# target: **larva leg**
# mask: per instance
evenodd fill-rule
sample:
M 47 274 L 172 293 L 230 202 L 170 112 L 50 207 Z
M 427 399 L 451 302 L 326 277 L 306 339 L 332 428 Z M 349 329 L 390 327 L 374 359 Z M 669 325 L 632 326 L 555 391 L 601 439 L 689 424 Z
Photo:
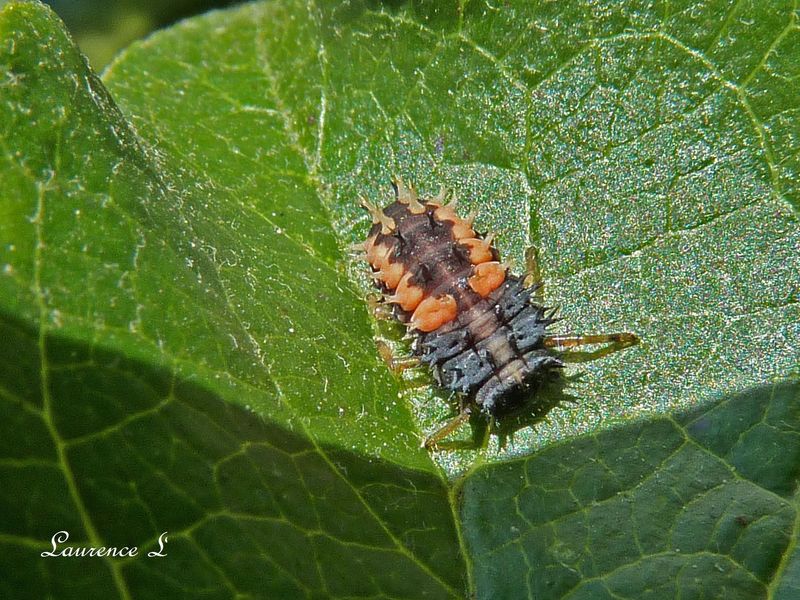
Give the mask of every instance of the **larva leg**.
M 367 298 L 367 304 L 372 315 L 379 320 L 393 320 L 393 310 L 391 306 L 383 302 L 381 296 L 369 295 Z
M 417 367 L 420 363 L 419 359 L 415 357 L 401 358 L 399 359 L 395 357 L 390 347 L 385 342 L 378 340 L 376 343 L 379 353 L 389 369 L 396 374 L 402 373 L 405 370 Z
M 571 352 L 563 355 L 562 360 L 569 362 L 584 362 L 597 359 L 617 351 L 633 346 L 639 342 L 639 338 L 634 334 L 627 332 L 622 333 L 581 335 L 553 335 L 544 337 L 544 347 L 561 351 L 571 349 L 590 344 L 610 344 L 604 348 L 591 352 Z
M 415 357 L 410 357 L 401 359 L 394 358 L 390 364 L 390 368 L 396 373 L 400 373 L 408 369 L 412 369 L 418 367 L 420 363 L 419 359 Z
M 496 417 L 493 415 L 491 415 L 487 424 L 486 429 L 481 437 L 480 444 L 480 448 L 485 451 L 488 448 L 490 437 L 496 426 Z
M 581 335 L 554 335 L 546 337 L 544 343 L 545 347 L 554 348 L 558 350 L 562 350 L 590 344 L 613 343 L 624 344 L 628 346 L 638 343 L 638 339 L 633 333 L 624 333 Z
M 525 278 L 523 283 L 526 288 L 535 287 L 534 297 L 543 303 L 544 299 L 544 283 L 539 263 L 538 249 L 534 246 L 530 246 L 525 253 Z
M 447 422 L 438 429 L 426 437 L 422 446 L 428 450 L 435 450 L 439 442 L 457 429 L 471 417 L 471 408 L 468 406 L 463 408 L 461 412 L 455 417 Z
M 355 258 L 361 259 L 365 259 L 365 255 L 367 248 L 366 244 L 363 241 L 358 243 L 354 243 L 347 245 L 345 249 L 348 256 Z

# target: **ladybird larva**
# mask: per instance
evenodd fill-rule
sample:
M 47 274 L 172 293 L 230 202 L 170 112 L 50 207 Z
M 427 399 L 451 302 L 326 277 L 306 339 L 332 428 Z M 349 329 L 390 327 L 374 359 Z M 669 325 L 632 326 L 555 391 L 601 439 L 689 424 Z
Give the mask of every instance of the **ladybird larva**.
M 587 344 L 615 343 L 623 347 L 637 343 L 637 337 L 630 333 L 575 336 L 549 335 L 546 330 L 555 320 L 550 312 L 531 298 L 538 284 L 526 286 L 524 277 L 509 273 L 491 239 L 475 232 L 471 217 L 463 218 L 457 214 L 454 203 L 446 204 L 444 191 L 432 199 L 421 199 L 413 187 L 396 178 L 393 182 L 396 200 L 381 210 L 362 201 L 372 217 L 373 225 L 362 247 L 384 301 L 393 307 L 393 315 L 415 335 L 411 350 L 420 362 L 429 366 L 438 384 L 459 394 L 461 410 L 457 416 L 427 437 L 423 446 L 430 448 L 462 424 L 476 410 L 490 417 L 500 417 L 519 406 L 537 385 L 564 367 L 563 350 Z

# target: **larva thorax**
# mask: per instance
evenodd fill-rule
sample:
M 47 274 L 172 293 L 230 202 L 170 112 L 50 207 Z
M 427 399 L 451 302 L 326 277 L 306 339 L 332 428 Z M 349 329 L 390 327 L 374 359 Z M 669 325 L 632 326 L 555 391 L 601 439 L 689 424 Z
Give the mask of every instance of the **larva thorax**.
M 458 217 L 452 204 L 442 205 L 438 198 L 422 203 L 412 188 L 406 188 L 399 180 L 396 184 L 397 200 L 381 211 L 369 206 L 374 222 L 366 243 L 367 259 L 373 268 L 376 280 L 385 293 L 385 301 L 398 306 L 397 317 L 418 331 L 429 332 L 455 319 L 458 314 L 469 309 L 500 286 L 505 278 L 506 268 L 497 261 L 498 255 L 489 242 L 476 235 L 471 220 Z

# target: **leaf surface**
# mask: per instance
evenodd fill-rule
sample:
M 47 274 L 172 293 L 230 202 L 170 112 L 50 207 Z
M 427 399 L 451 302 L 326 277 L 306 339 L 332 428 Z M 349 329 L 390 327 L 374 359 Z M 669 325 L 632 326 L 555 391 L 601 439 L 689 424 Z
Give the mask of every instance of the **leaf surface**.
M 800 386 L 795 384 L 761 387 L 722 400 L 710 407 L 684 413 L 672 418 L 658 418 L 558 445 L 530 457 L 479 469 L 464 482 L 462 517 L 473 561 L 479 597 L 581 598 L 701 597 L 711 592 L 725 598 L 793 597 L 800 590 L 796 564 L 800 558 L 796 545 L 798 526 L 797 485 L 800 467 Z
M 473 589 L 482 597 L 640 596 L 646 591 L 788 597 L 798 588 L 797 525 L 798 430 L 797 385 L 767 383 L 798 374 L 800 247 L 798 172 L 798 13 L 791 3 L 751 6 L 712 3 L 652 9 L 631 3 L 553 5 L 414 2 L 408 5 L 256 3 L 192 19 L 133 46 L 99 80 L 88 68 L 53 15 L 36 3 L 10 3 L 0 14 L 0 212 L 0 308 L 4 329 L 0 471 L 4 595 L 187 595 L 461 597 Z M 373 323 L 364 300 L 368 288 L 363 269 L 343 252 L 369 226 L 355 199 L 386 203 L 392 172 L 414 179 L 424 194 L 445 185 L 458 191 L 464 211 L 477 209 L 479 228 L 497 230 L 500 250 L 521 264 L 528 245 L 538 249 L 547 303 L 562 305 L 560 331 L 633 331 L 643 339 L 638 347 L 569 368 L 574 403 L 553 408 L 546 423 L 518 430 L 503 448 L 426 455 L 418 440 L 451 413 L 447 400 L 424 375 L 398 380 L 389 374 L 375 351 L 375 334 L 403 352 L 397 328 Z M 58 530 L 68 530 L 76 544 L 154 547 L 161 531 L 170 532 L 168 559 L 50 559 L 39 557 Z M 453 491 L 444 477 L 466 472 Z

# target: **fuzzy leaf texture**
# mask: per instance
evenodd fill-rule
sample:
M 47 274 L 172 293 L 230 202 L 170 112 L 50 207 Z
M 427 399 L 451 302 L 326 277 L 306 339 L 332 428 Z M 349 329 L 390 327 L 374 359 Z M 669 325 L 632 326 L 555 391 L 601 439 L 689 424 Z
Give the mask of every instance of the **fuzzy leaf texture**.
M 800 226 L 800 16 L 794 2 L 419 2 L 262 2 L 191 19 L 132 46 L 98 79 L 50 10 L 35 2 L 9 2 L 0 11 L 0 544 L 0 596 L 10 598 L 312 597 L 478 598 L 793 598 L 800 594 L 800 383 Z M 369 228 L 357 197 L 387 204 L 394 173 L 411 178 L 426 195 L 443 185 L 458 192 L 464 213 L 476 209 L 478 228 L 497 232 L 500 251 L 521 266 L 528 246 L 538 250 L 547 304 L 561 306 L 559 332 L 635 331 L 639 346 L 569 367 L 569 396 L 541 422 L 490 440 L 489 449 L 426 453 L 419 440 L 453 411 L 425 373 L 395 377 L 379 358 L 375 337 L 406 352 L 397 327 L 376 323 L 368 311 L 365 269 L 345 253 Z M 75 546 L 138 546 L 137 558 L 41 557 L 61 529 Z M 166 558 L 147 558 L 166 530 Z

